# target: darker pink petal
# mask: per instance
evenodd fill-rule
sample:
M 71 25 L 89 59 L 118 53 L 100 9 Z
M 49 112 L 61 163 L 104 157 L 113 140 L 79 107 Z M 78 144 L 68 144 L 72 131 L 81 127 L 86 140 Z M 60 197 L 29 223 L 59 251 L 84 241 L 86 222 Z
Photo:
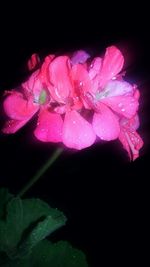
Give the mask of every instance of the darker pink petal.
M 7 121 L 2 129 L 2 132 L 6 134 L 11 134 L 15 133 L 27 123 L 31 118 L 32 117 L 28 117 L 28 119 L 24 120 L 9 120 Z
M 138 107 L 139 105 L 137 100 L 133 97 L 129 96 L 117 96 L 113 97 L 109 97 L 101 99 L 101 102 L 105 104 L 110 107 L 116 112 L 126 117 L 126 118 L 130 118 L 135 115 L 136 111 L 137 113 Z
M 137 113 L 136 112 L 135 116 L 134 116 L 130 119 L 128 119 L 124 117 L 122 117 L 122 119 L 120 121 L 120 126 L 130 130 L 135 131 L 139 128 L 140 124 L 139 117 Z
M 69 58 L 66 56 L 62 56 L 55 58 L 51 63 L 49 67 L 49 71 L 50 83 L 53 85 L 49 87 L 50 92 L 52 96 L 56 101 L 64 103 L 72 90 L 72 85 L 69 73 Z
M 46 142 L 61 142 L 62 140 L 62 129 L 63 121 L 60 115 L 55 113 L 50 113 L 48 110 L 44 109 L 40 111 L 40 112 L 36 129 L 35 128 L 34 134 L 38 140 Z
M 90 146 L 94 143 L 96 137 L 94 132 L 90 123 L 83 118 L 77 111 L 71 111 L 66 113 L 63 128 L 63 142 L 67 147 L 74 148 L 79 150 Z
M 40 93 L 41 93 L 42 88 L 43 90 L 43 85 L 40 78 L 40 71 L 38 70 L 33 73 L 32 74 L 27 81 L 22 84 L 22 86 L 24 89 L 24 94 L 28 96 L 28 99 L 31 94 L 33 96 L 33 100 L 36 102 L 38 102 Z
M 30 101 L 25 100 L 22 94 L 16 91 L 12 91 L 6 98 L 4 101 L 3 106 L 4 106 L 4 110 L 8 117 L 15 120 L 25 120 L 30 118 L 36 113 L 39 108 L 39 106 L 31 101 L 29 100 Z
M 100 111 L 99 113 L 95 113 L 93 119 L 93 128 L 97 136 L 98 136 L 102 139 L 108 141 L 112 140 L 117 139 L 120 131 L 120 129 L 117 117 L 113 113 L 108 107 L 101 103 L 100 106 Z
M 126 136 L 124 131 L 122 130 L 121 130 L 118 139 L 119 137 L 120 142 L 122 143 L 123 147 L 127 152 L 130 159 L 131 161 L 132 157 L 132 156 L 129 144 Z
M 120 135 L 119 134 L 119 139 L 123 145 L 123 146 L 127 151 L 130 158 L 131 159 L 135 160 L 135 159 L 139 157 L 139 151 L 142 147 L 143 145 L 143 141 L 139 135 L 136 131 L 132 131 L 131 129 L 131 131 L 126 129 L 122 129 Z
M 114 77 L 120 72 L 122 68 L 124 63 L 124 59 L 122 54 L 118 48 L 114 46 L 111 46 L 107 48 L 106 51 L 102 64 L 102 65 L 99 78 L 99 86 L 103 88 L 109 80 L 110 80 Z
M 98 57 L 96 57 L 92 62 L 90 66 L 89 73 L 90 79 L 92 79 L 96 77 L 96 75 L 99 75 L 100 73 L 101 68 L 102 64 L 102 58 Z
M 39 75 L 39 77 L 42 83 L 48 86 L 50 81 L 49 80 L 49 66 L 52 61 L 53 60 L 55 56 L 53 55 L 49 55 L 45 57 L 44 62 L 41 67 Z
M 40 62 L 40 58 L 39 58 L 38 54 L 35 53 L 31 55 L 31 57 L 28 61 L 27 66 L 28 64 L 28 69 L 31 70 L 35 69 L 39 63 Z
M 122 118 L 120 121 L 120 126 L 121 130 L 120 132 L 119 139 L 123 145 L 123 146 L 128 153 L 129 157 L 134 160 L 139 157 L 139 151 L 142 147 L 143 145 L 143 141 L 139 135 L 136 131 L 136 130 L 139 126 L 139 118 L 137 114 L 135 116 L 130 119 Z
M 81 95 L 85 93 L 90 90 L 91 86 L 91 82 L 89 78 L 88 72 L 84 67 L 84 66 L 80 64 L 77 64 L 73 66 L 71 70 L 71 74 L 70 72 L 72 78 L 74 82 L 75 91 L 79 94 L 81 94 Z

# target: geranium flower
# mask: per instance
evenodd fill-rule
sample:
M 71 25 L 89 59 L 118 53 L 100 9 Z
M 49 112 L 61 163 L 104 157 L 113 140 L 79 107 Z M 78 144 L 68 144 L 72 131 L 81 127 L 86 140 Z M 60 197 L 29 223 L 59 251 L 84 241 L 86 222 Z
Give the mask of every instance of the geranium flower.
M 68 147 L 78 149 L 82 149 L 86 147 L 90 146 L 94 143 L 96 136 L 94 132 L 91 124 L 85 119 L 84 119 L 80 113 L 83 106 L 82 102 L 80 98 L 80 77 L 78 77 L 78 71 L 74 71 L 80 68 L 79 73 L 82 69 L 84 72 L 84 67 L 81 65 L 75 65 L 71 66 L 69 57 L 65 56 L 61 56 L 54 59 L 49 66 L 49 81 L 47 82 L 47 86 L 51 96 L 55 102 L 56 106 L 54 110 L 60 117 L 63 113 L 64 119 L 62 130 L 62 142 Z M 47 127 L 44 122 L 45 120 L 40 115 L 37 127 L 35 131 L 35 135 L 39 140 L 44 141 L 50 141 L 49 136 L 42 133 L 42 129 L 46 131 Z M 51 127 L 50 123 L 48 127 Z
M 66 56 L 62 56 L 56 57 L 52 55 L 46 57 L 40 69 L 33 73 L 26 82 L 22 83 L 20 91 L 12 90 L 6 98 L 4 102 L 4 110 L 10 119 L 6 123 L 3 129 L 3 133 L 14 133 L 29 121 L 38 110 L 38 120 L 34 134 L 38 140 L 45 142 L 63 142 L 68 148 L 82 149 L 90 146 L 94 143 L 97 136 L 106 141 L 113 140 L 119 138 L 130 157 L 133 153 L 133 159 L 138 158 L 139 150 L 143 144 L 142 140 L 136 132 L 133 121 L 138 109 L 139 92 L 136 87 L 123 80 L 121 72 L 123 66 L 124 60 L 122 53 L 115 46 L 107 47 L 104 58 L 98 57 L 94 59 L 89 68 L 89 55 L 85 52 L 81 50 L 74 53 L 72 57 Z M 34 59 L 31 65 L 35 65 L 36 60 Z
M 62 127 L 63 122 L 61 118 L 58 114 L 49 112 L 49 110 L 51 103 L 50 93 L 43 82 L 44 78 L 43 77 L 42 69 L 34 72 L 26 82 L 21 85 L 20 91 L 13 90 L 9 92 L 9 94 L 4 101 L 4 109 L 6 114 L 10 119 L 7 121 L 2 130 L 5 133 L 14 133 L 17 131 L 29 121 L 38 110 L 39 112 L 39 118 L 44 118 L 45 122 L 47 126 L 51 124 L 51 130 L 48 126 L 46 130 L 51 138 L 51 142 L 57 142 L 61 141 Z M 49 56 L 45 64 L 49 61 L 49 65 L 53 57 Z
M 39 112 L 37 126 L 34 132 L 37 139 L 46 142 L 63 142 L 68 147 L 80 149 L 90 146 L 94 143 L 96 137 L 91 124 L 80 115 L 81 110 L 83 105 L 80 98 L 78 87 L 79 87 L 78 78 L 74 71 L 74 66 L 71 66 L 69 57 L 65 56 L 58 57 L 54 59 L 54 56 L 47 56 L 41 68 L 41 69 L 34 72 L 28 80 L 22 84 L 20 92 L 13 90 L 10 93 L 6 98 L 4 102 L 4 108 L 5 112 L 10 119 L 5 125 L 3 129 L 3 133 L 14 133 L 29 121 L 38 110 Z
M 118 116 L 122 117 L 131 118 L 134 116 L 138 108 L 138 100 L 134 96 L 135 91 L 135 87 L 126 82 L 122 79 L 117 79 L 117 74 L 121 71 L 123 66 L 124 60 L 122 53 L 116 47 L 112 46 L 106 49 L 105 55 L 103 59 L 99 58 L 95 58 L 91 65 L 89 69 L 89 79 L 86 83 L 91 84 L 87 86 L 83 86 L 83 92 L 82 96 L 88 107 L 94 110 L 93 123 L 92 121 L 93 128 L 97 136 L 106 141 L 117 139 L 119 135 L 120 129 L 119 121 Z

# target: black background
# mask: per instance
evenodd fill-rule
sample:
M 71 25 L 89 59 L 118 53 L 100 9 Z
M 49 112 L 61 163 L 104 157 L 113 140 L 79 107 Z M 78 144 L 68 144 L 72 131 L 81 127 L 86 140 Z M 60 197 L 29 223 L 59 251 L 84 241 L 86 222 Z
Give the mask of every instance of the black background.
M 127 80 L 138 83 L 141 95 L 139 112 L 141 125 L 139 131 L 144 140 L 145 144 L 140 154 L 140 158 L 134 162 L 130 163 L 126 153 L 118 141 L 98 143 L 87 149 L 77 152 L 66 149 L 57 162 L 25 196 L 30 197 L 40 197 L 51 205 L 62 210 L 68 218 L 68 224 L 52 236 L 53 240 L 67 239 L 75 246 L 82 249 L 86 254 L 90 266 L 107 266 L 108 262 L 122 265 L 125 262 L 143 261 L 147 253 L 146 241 L 147 237 L 149 205 L 149 152 L 150 144 L 149 140 L 150 92 L 149 68 L 150 56 L 150 37 L 148 8 L 144 2 L 135 3 L 121 2 L 111 3 L 95 2 L 78 3 L 74 1 L 68 3 L 60 2 L 51 2 L 47 5 L 43 2 L 33 4 L 23 3 L 6 3 L 6 6 L 1 8 L 0 25 L 0 86 L 1 102 L 4 90 L 16 87 L 27 75 L 26 63 L 32 52 L 38 52 L 42 58 L 48 53 L 63 53 L 78 49 L 87 48 L 94 56 L 102 53 L 107 46 L 115 44 L 122 50 L 126 58 Z M 23 129 L 14 135 L 0 135 L 0 185 L 8 187 L 12 193 L 16 194 L 53 152 L 57 146 L 38 142 L 33 135 L 33 130 L 36 125 L 36 119 L 32 119 Z M 4 121 L 4 116 L 1 104 L 1 127 Z

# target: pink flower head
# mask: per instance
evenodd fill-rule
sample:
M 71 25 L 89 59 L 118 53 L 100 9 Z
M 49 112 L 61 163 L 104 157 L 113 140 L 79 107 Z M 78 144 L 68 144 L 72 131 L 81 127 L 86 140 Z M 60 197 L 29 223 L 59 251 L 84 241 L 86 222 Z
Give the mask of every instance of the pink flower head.
M 30 76 L 28 80 L 21 85 L 20 91 L 13 90 L 9 93 L 4 101 L 4 109 L 9 119 L 4 126 L 3 133 L 14 133 L 27 123 L 32 118 L 37 111 L 38 113 L 38 121 L 34 134 L 37 139 L 46 142 L 63 142 L 68 148 L 74 148 L 79 150 L 90 146 L 94 143 L 97 135 L 102 140 L 110 141 L 119 138 L 127 152 L 128 150 L 129 157 L 134 159 L 138 157 L 139 151 L 143 144 L 142 140 L 136 132 L 135 121 L 137 115 L 139 96 L 139 92 L 136 87 L 123 80 L 122 75 L 119 74 L 123 67 L 124 59 L 121 51 L 114 46 L 107 48 L 103 58 L 96 57 L 89 67 L 89 55 L 85 52 L 81 50 L 74 53 L 72 57 L 50 55 L 46 57 L 41 67 Z M 28 64 L 29 69 L 33 69 L 38 62 L 36 54 L 34 54 Z
M 90 146 L 94 143 L 96 137 L 91 124 L 80 115 L 83 105 L 78 94 L 78 89 L 79 85 L 78 81 L 78 77 L 74 72 L 71 66 L 69 57 L 65 56 L 54 58 L 54 56 L 47 56 L 41 68 L 33 73 L 26 82 L 22 84 L 20 92 L 14 90 L 9 93 L 4 102 L 4 108 L 5 112 L 10 119 L 5 123 L 3 130 L 4 133 L 14 133 L 27 123 L 38 110 L 39 112 L 37 126 L 34 132 L 37 139 L 46 142 L 62 142 L 67 146 L 72 148 L 81 149 Z

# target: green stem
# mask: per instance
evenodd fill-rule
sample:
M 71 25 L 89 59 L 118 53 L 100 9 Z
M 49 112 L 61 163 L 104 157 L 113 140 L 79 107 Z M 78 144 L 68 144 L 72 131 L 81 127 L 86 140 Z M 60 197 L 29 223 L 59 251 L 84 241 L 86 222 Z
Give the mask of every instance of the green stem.
M 63 150 L 62 148 L 58 148 L 46 162 L 37 172 L 32 178 L 23 188 L 19 193 L 18 196 L 21 197 L 36 183 L 39 179 L 48 169 L 56 160 L 59 157 Z

